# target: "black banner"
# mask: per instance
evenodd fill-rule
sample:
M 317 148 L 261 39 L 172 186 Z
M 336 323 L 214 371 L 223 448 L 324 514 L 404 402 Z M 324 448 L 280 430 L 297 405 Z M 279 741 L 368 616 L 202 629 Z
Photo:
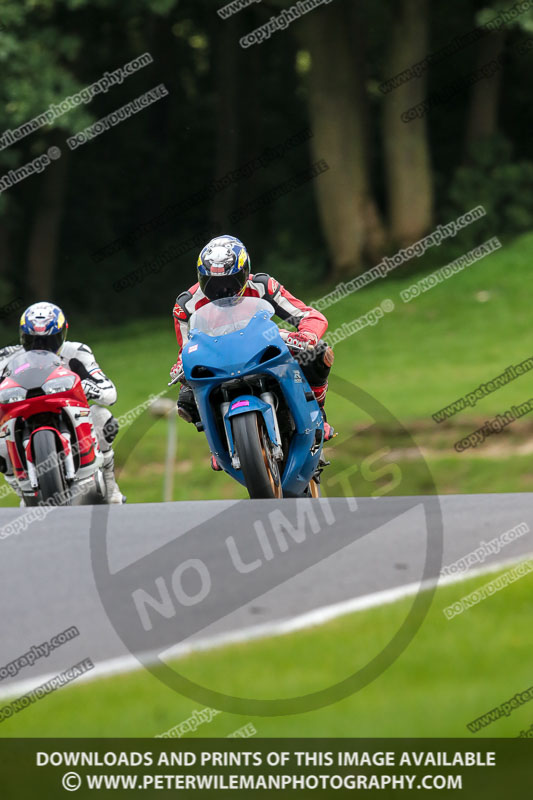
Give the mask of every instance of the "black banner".
M 34 797 L 44 800 L 73 794 L 84 799 L 97 793 L 113 793 L 113 797 L 162 795 L 166 793 L 187 798 L 208 798 L 218 796 L 232 798 L 281 792 L 285 796 L 316 798 L 348 797 L 356 793 L 366 797 L 374 792 L 385 798 L 411 794 L 422 797 L 429 792 L 437 792 L 442 798 L 459 797 L 485 800 L 529 796 L 533 787 L 532 771 L 532 743 L 527 739 L 485 739 L 475 742 L 469 739 L 244 739 L 148 739 L 5 739 L 0 742 L 1 770 L 0 781 L 2 798 Z

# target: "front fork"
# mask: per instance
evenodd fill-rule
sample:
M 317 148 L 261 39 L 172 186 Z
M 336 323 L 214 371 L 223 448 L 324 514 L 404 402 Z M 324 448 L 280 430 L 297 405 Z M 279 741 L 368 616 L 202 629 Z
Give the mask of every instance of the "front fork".
M 62 449 L 63 462 L 65 474 L 65 478 L 70 481 L 74 480 L 76 476 L 76 472 L 72 450 L 71 439 L 71 434 L 67 429 L 60 433 L 67 441 L 69 447 Z M 34 463 L 26 456 L 26 462 L 28 478 L 32 490 L 38 490 L 39 486 L 38 480 L 39 476 Z M 37 431 L 33 431 L 29 436 L 27 433 L 23 441 L 24 452 L 28 453 L 28 448 L 32 435 Z M 56 451 L 58 459 L 60 454 Z
M 281 440 L 276 410 L 276 399 L 272 392 L 264 390 L 259 396 L 262 401 L 270 406 L 272 410 L 273 421 L 276 437 L 276 439 L 280 444 L 272 444 L 272 457 L 277 461 L 283 461 L 283 450 L 281 446 Z M 237 470 L 241 468 L 239 456 L 236 452 L 233 452 L 234 448 L 229 433 L 228 427 L 232 422 L 225 419 L 231 405 L 231 401 L 226 398 L 220 407 L 224 426 L 228 451 L 231 457 L 233 468 Z
M 264 402 L 271 406 L 273 417 L 277 441 L 281 443 L 281 439 L 277 417 L 276 408 L 275 397 L 271 391 L 263 391 L 260 396 L 263 401 Z M 271 453 L 276 461 L 281 461 L 283 458 L 283 451 L 281 445 L 274 445 Z

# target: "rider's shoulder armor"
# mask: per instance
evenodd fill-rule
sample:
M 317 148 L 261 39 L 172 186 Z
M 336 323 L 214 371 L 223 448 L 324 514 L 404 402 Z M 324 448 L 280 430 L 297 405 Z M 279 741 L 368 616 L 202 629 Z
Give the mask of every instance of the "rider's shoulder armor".
M 67 363 L 70 369 L 77 373 L 83 379 L 89 378 L 95 380 L 103 374 L 96 361 L 92 350 L 88 345 L 78 342 L 66 341 L 58 353 Z
M 90 380 L 97 385 L 100 391 L 100 395 L 96 401 L 101 405 L 112 405 L 116 402 L 117 396 L 116 389 L 112 381 L 104 374 L 96 360 L 92 350 L 86 343 L 66 341 L 58 353 L 67 363 L 70 369 L 76 373 L 83 380 Z
M 71 360 L 72 358 L 76 358 L 87 365 L 92 363 L 95 361 L 93 352 L 89 346 L 83 343 L 79 342 L 66 341 L 61 348 L 58 354 L 67 361 Z
M 187 304 L 193 300 L 193 294 L 188 290 L 183 292 L 177 297 L 173 312 L 175 317 L 188 320 L 192 314 L 191 310 L 187 308 Z
M 279 292 L 280 286 L 279 282 L 266 273 L 255 273 L 251 278 L 251 282 L 261 284 L 264 288 L 264 296 L 270 299 L 274 299 L 278 292 Z

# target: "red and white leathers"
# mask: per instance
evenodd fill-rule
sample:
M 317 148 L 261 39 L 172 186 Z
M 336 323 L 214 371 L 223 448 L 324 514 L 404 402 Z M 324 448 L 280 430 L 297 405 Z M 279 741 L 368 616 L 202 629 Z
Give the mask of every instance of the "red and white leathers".
M 328 327 L 327 319 L 323 314 L 304 303 L 293 295 L 275 279 L 264 273 L 250 275 L 242 296 L 260 297 L 268 301 L 273 307 L 277 316 L 292 325 L 314 345 L 321 339 Z M 181 361 L 181 352 L 188 335 L 188 321 L 193 312 L 211 301 L 203 293 L 197 282 L 187 291 L 178 296 L 173 311 L 173 315 L 178 346 L 178 366 Z M 316 377 L 309 382 L 320 405 L 324 405 L 327 388 L 327 378 L 317 382 Z
M 301 332 L 314 334 L 316 341 L 322 338 L 328 326 L 327 320 L 323 314 L 304 303 L 293 295 L 275 279 L 263 273 L 250 276 L 243 292 L 243 296 L 263 298 L 272 304 L 277 316 L 293 325 Z M 197 282 L 189 290 L 178 297 L 173 311 L 177 339 L 180 353 L 188 334 L 187 324 L 192 313 L 211 301 L 202 292 Z
M 328 322 L 325 316 L 315 309 L 307 305 L 289 292 L 275 279 L 262 272 L 249 277 L 241 296 L 248 297 L 261 297 L 270 303 L 278 317 L 296 328 L 302 340 L 307 340 L 313 347 L 321 339 L 328 327 Z M 181 361 L 181 352 L 188 335 L 187 323 L 194 311 L 211 302 L 204 294 L 196 282 L 189 290 L 179 295 L 175 304 L 173 314 L 178 344 L 178 359 L 170 374 L 173 379 L 182 372 Z M 320 407 L 324 409 L 328 384 L 327 380 L 332 361 L 328 362 L 321 359 L 312 359 L 307 365 L 302 365 L 302 370 L 306 376 Z M 190 411 L 183 409 L 185 385 L 181 388 L 182 405 L 180 413 L 180 401 L 178 401 L 178 413 L 185 419 L 192 421 Z M 333 435 L 333 430 L 326 421 L 323 410 L 327 440 Z
M 116 482 L 114 472 L 114 457 L 112 443 L 118 431 L 118 423 L 107 407 L 113 405 L 117 399 L 117 391 L 113 382 L 104 374 L 96 360 L 90 347 L 80 342 L 65 341 L 57 353 L 72 371 L 79 375 L 88 401 L 96 403 L 90 407 L 90 415 L 104 459 L 104 474 L 110 503 L 123 503 L 123 496 Z M 0 380 L 2 380 L 6 369 L 12 359 L 23 351 L 23 346 L 17 345 L 0 349 Z M 10 464 L 4 439 L 0 439 L 0 457 L 4 458 L 9 469 Z M 9 470 L 5 476 L 9 484 L 15 489 L 17 484 Z

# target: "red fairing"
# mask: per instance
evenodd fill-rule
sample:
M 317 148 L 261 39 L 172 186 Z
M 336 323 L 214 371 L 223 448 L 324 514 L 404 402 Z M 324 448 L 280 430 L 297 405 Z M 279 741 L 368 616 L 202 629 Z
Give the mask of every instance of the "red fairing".
M 53 432 L 59 439 L 65 455 L 69 455 L 71 451 L 71 447 L 68 439 L 61 434 L 55 427 L 47 426 L 41 426 L 33 431 L 27 446 L 26 447 L 26 461 L 33 463 L 32 444 L 34 436 L 38 431 L 49 430 Z
M 54 379 L 66 376 L 75 375 L 79 381 L 79 376 L 75 373 L 63 366 L 59 366 L 51 373 L 47 379 L 48 380 Z
M 7 445 L 8 453 L 10 461 L 16 474 L 19 479 L 27 478 L 26 472 L 23 468 L 15 443 L 12 441 L 8 440 Z
M 19 387 L 19 384 L 11 378 L 7 377 L 1 382 L 0 387 L 2 389 L 12 388 L 15 387 Z
M 81 466 L 86 466 L 94 461 L 96 457 L 95 444 L 92 433 L 92 426 L 90 422 L 81 422 L 76 429 L 79 443 L 80 463 Z
M 47 380 L 68 375 L 74 374 L 76 379 L 72 389 L 47 395 L 43 395 L 7 404 L 0 404 L 0 423 L 6 422 L 7 420 L 20 417 L 26 419 L 36 414 L 43 413 L 60 413 L 61 409 L 67 405 L 70 406 L 88 408 L 87 400 L 82 385 L 81 380 L 78 375 L 63 367 L 59 367 L 50 374 Z M 0 385 L 2 389 L 20 385 L 10 378 L 6 378 Z
M 24 453 L 19 453 L 13 437 L 13 425 L 7 441 L 8 455 L 18 480 L 27 480 L 28 476 L 26 468 L 28 463 L 34 463 L 33 438 L 38 431 L 48 430 L 53 432 L 58 441 L 58 447 L 67 457 L 73 450 L 79 454 L 80 467 L 85 467 L 94 463 L 99 452 L 94 430 L 89 414 L 89 408 L 80 377 L 62 365 L 56 367 L 52 365 L 53 372 L 46 376 L 46 380 L 59 379 L 74 375 L 75 379 L 72 388 L 64 391 L 27 397 L 22 400 L 0 405 L 1 424 L 5 424 L 10 420 L 27 420 L 37 415 L 44 414 L 51 416 L 50 424 L 42 424 L 40 419 L 36 418 L 31 426 L 30 440 L 26 445 Z M 73 414 L 71 420 L 75 429 L 72 441 L 59 430 L 59 418 L 65 408 L 80 412 Z M 8 378 L 1 383 L 2 389 L 21 385 Z M 57 419 L 57 428 L 53 419 Z
M 69 375 L 75 375 L 75 381 L 74 386 L 70 390 L 52 395 L 49 397 L 54 397 L 56 396 L 61 399 L 67 395 L 74 400 L 78 401 L 80 405 L 87 407 L 87 400 L 83 388 L 81 379 L 77 373 L 75 373 L 63 366 L 59 366 L 49 377 L 48 380 L 59 378 Z M 70 405 L 77 405 L 78 403 L 70 403 Z
M 52 413 L 56 414 L 60 413 L 61 409 L 66 406 L 87 408 L 87 402 L 85 397 L 81 397 L 77 387 L 68 392 L 45 395 L 10 404 L 0 404 L 1 423 L 13 418 L 19 417 L 25 419 L 40 413 Z M 83 391 L 80 382 L 79 390 Z

